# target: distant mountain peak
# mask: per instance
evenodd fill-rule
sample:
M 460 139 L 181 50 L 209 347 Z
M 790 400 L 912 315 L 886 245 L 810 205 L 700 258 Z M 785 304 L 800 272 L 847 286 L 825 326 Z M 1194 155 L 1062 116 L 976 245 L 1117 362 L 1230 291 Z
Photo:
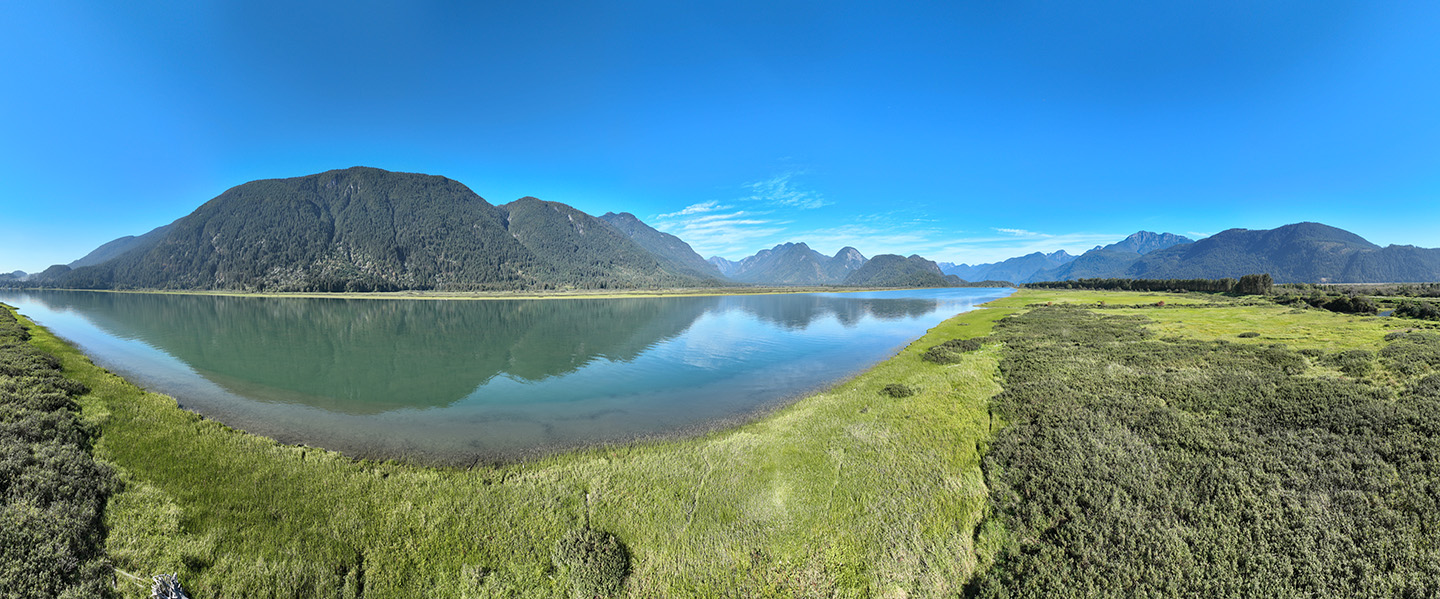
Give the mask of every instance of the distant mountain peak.
M 1156 233 L 1142 230 L 1129 236 L 1121 241 L 1102 248 L 1103 250 L 1129 252 L 1144 254 L 1182 244 L 1193 243 L 1191 239 L 1180 235 L 1169 233 Z
M 1069 254 L 1069 253 L 1062 249 L 1063 250 L 1058 250 L 1046 255 L 1047 258 L 1062 264 L 1074 260 L 1077 256 Z

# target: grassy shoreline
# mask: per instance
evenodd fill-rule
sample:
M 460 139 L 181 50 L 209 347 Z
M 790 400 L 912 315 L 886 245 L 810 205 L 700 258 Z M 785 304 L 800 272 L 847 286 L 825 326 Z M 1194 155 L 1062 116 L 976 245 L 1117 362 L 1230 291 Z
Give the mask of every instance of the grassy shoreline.
M 550 566 L 549 549 L 568 530 L 585 523 L 617 534 L 633 555 L 626 596 L 899 596 L 955 593 L 976 567 L 973 532 L 984 510 L 986 493 L 978 463 L 990 426 L 987 401 L 995 393 L 999 348 L 988 346 L 956 365 L 940 366 L 919 361 L 922 350 L 948 339 L 985 336 L 995 320 L 1024 307 L 1013 298 L 949 319 L 883 364 L 754 422 L 695 438 L 584 450 L 506 466 L 461 469 L 356 461 L 327 450 L 285 445 L 223 426 L 177 407 L 174 399 L 140 389 L 101 368 L 39 326 L 32 342 L 60 358 L 67 374 L 93 389 L 80 399 L 85 419 L 101 430 L 96 455 L 117 468 L 126 484 L 108 507 L 109 550 L 118 568 L 139 574 L 178 571 L 198 597 L 279 596 L 400 596 L 421 587 L 445 596 L 565 596 L 565 577 Z M 898 381 L 921 389 L 916 396 L 897 400 L 880 394 L 881 387 Z

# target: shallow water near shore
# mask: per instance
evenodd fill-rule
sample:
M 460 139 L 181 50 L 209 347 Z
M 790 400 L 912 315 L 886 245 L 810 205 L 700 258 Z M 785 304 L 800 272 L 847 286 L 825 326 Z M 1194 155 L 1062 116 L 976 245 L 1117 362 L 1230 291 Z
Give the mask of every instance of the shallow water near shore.
M 97 363 L 149 389 L 175 397 L 182 407 L 237 428 L 283 441 L 333 449 L 353 456 L 454 464 L 510 459 L 571 447 L 686 434 L 737 421 L 853 375 L 882 360 L 944 319 L 1013 292 L 1009 289 L 928 289 L 878 292 L 651 298 L 500 300 L 482 302 L 251 297 L 0 290 L 0 299 L 81 349 Z

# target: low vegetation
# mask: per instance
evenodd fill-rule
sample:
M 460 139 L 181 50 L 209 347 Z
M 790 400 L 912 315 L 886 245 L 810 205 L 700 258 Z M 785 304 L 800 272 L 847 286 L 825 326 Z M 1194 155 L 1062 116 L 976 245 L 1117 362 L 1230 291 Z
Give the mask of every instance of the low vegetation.
M 0 595 L 8 599 L 90 598 L 110 596 L 112 571 L 104 553 L 103 509 L 115 486 L 111 470 L 94 460 L 90 452 L 93 431 L 80 418 L 73 396 L 86 391 L 83 385 L 62 377 L 58 359 L 29 345 L 29 333 L 6 308 L 0 305 Z
M 982 528 L 982 546 L 997 546 L 992 565 L 973 580 L 968 594 L 981 597 L 1046 596 L 1434 596 L 1440 575 L 1440 530 L 1434 526 L 1440 476 L 1440 395 L 1431 393 L 1430 375 L 1440 363 L 1440 337 L 1423 333 L 1394 334 L 1380 353 L 1384 374 L 1370 351 L 1306 348 L 1305 354 L 1277 343 L 1237 343 L 1185 336 L 1159 336 L 1149 328 L 1151 310 L 1086 311 L 1056 305 L 1001 321 L 993 336 L 1008 347 L 1002 366 L 1007 390 L 995 399 L 996 414 L 1010 424 L 996 436 L 985 459 L 992 514 Z M 1366 342 L 1384 342 L 1381 324 L 1369 323 Z M 1311 356 L 1323 366 L 1339 366 L 1345 377 L 1314 367 Z
M 629 574 L 629 558 L 627 550 L 615 535 L 587 527 L 579 527 L 567 533 L 557 542 L 552 555 L 552 561 L 562 577 L 568 579 L 575 599 L 589 599 L 615 597 L 622 591 L 624 579 Z
M 978 338 L 970 338 L 966 339 L 952 339 L 932 347 L 924 352 L 921 356 L 923 360 L 939 364 L 953 364 L 962 361 L 964 353 L 976 351 L 982 347 L 984 339 Z

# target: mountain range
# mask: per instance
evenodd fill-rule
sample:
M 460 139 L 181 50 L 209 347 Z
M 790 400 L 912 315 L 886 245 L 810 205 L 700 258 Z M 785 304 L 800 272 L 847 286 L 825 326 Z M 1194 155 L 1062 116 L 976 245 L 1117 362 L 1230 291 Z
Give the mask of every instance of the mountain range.
M 254 181 L 233 187 L 178 220 L 144 234 L 113 239 L 76 261 L 33 274 L 17 271 L 0 275 L 0 284 L 95 289 L 209 289 L 283 291 L 610 289 L 743 285 L 948 286 L 973 281 L 1035 282 L 1087 278 L 1215 279 L 1267 272 L 1276 282 L 1359 283 L 1440 281 L 1440 249 L 1377 245 L 1344 230 L 1308 221 L 1268 230 L 1231 229 L 1197 241 L 1176 234 L 1142 231 L 1074 257 L 1064 251 L 1037 252 L 990 264 L 937 264 L 920 256 L 879 255 L 869 259 L 850 246 L 829 257 L 802 243 L 783 243 L 734 262 L 717 255 L 706 260 L 682 239 L 650 227 L 632 214 L 609 212 L 597 218 L 565 204 L 528 197 L 494 206 L 462 184 L 443 177 L 356 167 L 300 177 Z
M 1266 230 L 1230 229 L 1197 241 L 1169 233 L 1138 232 L 1119 242 L 1095 248 L 1065 262 L 1043 267 L 1042 261 L 1047 255 L 1038 253 L 975 267 L 956 265 L 945 269 L 947 273 L 1018 283 L 1096 278 L 1203 279 L 1238 278 L 1246 274 L 1270 274 L 1277 283 L 1375 283 L 1440 281 L 1440 249 L 1427 249 L 1408 245 L 1380 247 L 1351 232 L 1318 223 L 1303 222 Z
M 841 285 L 868 260 L 852 247 L 830 258 L 820 255 L 801 243 L 777 246 L 723 270 L 700 257 L 684 240 L 652 228 L 629 213 L 609 213 L 597 218 L 565 204 L 529 197 L 494 206 L 462 184 L 443 177 L 356 167 L 300 177 L 254 181 L 231 188 L 179 220 L 138 236 L 127 236 L 108 242 L 78 260 L 31 276 L 21 272 L 0 275 L 0 281 L 52 287 L 106 289 L 215 289 L 273 291 L 326 291 L 596 289 L 707 287 L 741 284 L 776 285 Z M 868 281 L 909 281 L 934 285 L 937 280 L 913 276 L 914 264 L 885 260 L 864 278 Z
M 754 284 L 801 285 L 828 285 L 843 284 L 848 276 L 863 266 L 868 260 L 854 247 L 845 247 L 832 257 L 826 256 L 810 248 L 804 243 L 784 243 L 767 250 L 761 250 L 754 255 L 735 262 L 716 256 L 709 259 L 709 263 L 725 276 L 735 281 Z
M 721 285 L 718 279 L 691 271 L 646 249 L 617 227 L 566 205 L 527 197 L 496 207 L 460 183 L 443 177 L 357 167 L 295 178 L 254 181 L 231 188 L 185 217 L 143 236 L 112 241 L 71 266 L 54 266 L 38 279 L 44 285 L 79 288 L 233 289 L 287 291 L 370 291 L 411 289 L 482 290 L 579 288 L 689 287 Z

